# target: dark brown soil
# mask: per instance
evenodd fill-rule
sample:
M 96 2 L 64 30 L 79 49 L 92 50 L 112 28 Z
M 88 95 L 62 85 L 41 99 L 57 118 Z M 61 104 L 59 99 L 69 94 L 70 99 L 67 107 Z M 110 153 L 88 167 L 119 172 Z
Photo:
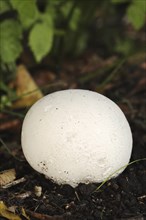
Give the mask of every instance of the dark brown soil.
M 68 185 L 59 186 L 46 179 L 41 175 L 34 171 L 28 164 L 23 157 L 20 142 L 21 120 L 18 120 L 16 124 L 12 126 L 11 122 L 17 119 L 6 115 L 7 119 L 7 124 L 10 123 L 9 127 L 6 126 L 6 121 L 3 120 L 2 135 L 2 139 L 15 157 L 6 151 L 6 149 L 1 143 L 0 154 L 0 171 L 11 168 L 15 168 L 18 179 L 22 177 L 26 177 L 26 181 L 6 189 L 0 188 L 0 201 L 4 201 L 7 207 L 17 206 L 16 212 L 20 214 L 20 207 L 24 208 L 31 219 L 50 219 L 55 220 L 59 219 L 64 220 L 66 219 L 71 220 L 122 220 L 142 220 L 146 219 L 146 161 L 137 162 L 127 167 L 123 173 L 115 179 L 110 180 L 103 185 L 98 191 L 97 188 L 99 184 L 95 183 L 87 185 L 81 184 L 74 189 Z M 146 77 L 145 73 L 146 67 L 144 62 L 139 62 L 136 64 L 126 63 L 115 77 L 102 88 L 97 87 L 98 83 L 104 80 L 99 73 L 90 78 L 85 78 L 86 74 L 84 72 L 79 75 L 74 73 L 81 71 L 79 66 L 83 66 L 84 62 L 82 63 L 65 65 L 67 69 L 58 73 L 49 73 L 53 80 L 63 80 L 66 84 L 65 88 L 80 88 L 94 90 L 101 92 L 116 102 L 122 109 L 126 115 L 131 126 L 134 141 L 131 161 L 143 158 L 146 158 L 146 100 Z M 34 190 L 35 186 L 42 186 L 42 195 L 37 197 Z M 86 67 L 87 73 L 92 64 L 88 63 Z M 42 69 L 37 74 L 42 76 Z M 22 219 L 27 219 L 21 215 L 20 215 Z M 52 88 L 50 92 L 57 89 Z M 23 161 L 19 161 L 18 159 L 23 159 Z M 0 217 L 1 220 L 6 218 Z M 104 79 L 108 76 L 104 75 Z M 37 82 L 39 83 L 39 77 Z

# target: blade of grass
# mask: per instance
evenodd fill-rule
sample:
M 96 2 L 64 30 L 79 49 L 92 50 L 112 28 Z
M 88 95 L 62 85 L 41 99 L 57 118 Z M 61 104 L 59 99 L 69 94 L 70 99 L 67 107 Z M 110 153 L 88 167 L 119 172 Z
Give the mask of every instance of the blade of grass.
M 14 116 L 16 116 L 23 119 L 25 115 L 23 114 L 22 114 L 12 111 L 4 109 L 0 111 L 3 113 L 4 113 Z
M 23 160 L 21 159 L 12 154 L 12 153 L 8 147 L 0 137 L 0 142 L 4 148 L 5 148 L 9 155 L 10 155 L 15 159 L 21 162 L 25 160 Z
M 131 162 L 126 165 L 123 166 L 114 172 L 105 179 L 94 191 L 95 192 L 99 191 L 99 190 L 112 176 L 121 170 L 135 163 L 146 160 L 146 158 L 141 158 L 143 159 L 138 159 Z
M 42 90 L 48 89 L 56 86 L 66 86 L 65 82 L 61 81 L 58 81 L 58 82 L 50 84 L 48 84 L 44 86 L 38 88 L 29 92 L 25 93 L 20 96 L 15 97 L 8 99 L 11 101 L 9 102 L 14 102 L 28 95 L 36 92 L 37 91 L 41 89 Z M 8 110 L 4 109 L 1 109 L 1 112 L 16 116 L 20 118 L 24 118 L 25 115 L 18 113 Z
M 126 58 L 123 58 L 118 64 L 116 67 L 110 74 L 100 85 L 96 87 L 96 91 L 101 90 L 106 86 L 104 85 L 107 85 L 115 76 L 121 68 L 125 62 L 126 60 Z
M 49 89 L 56 86 L 66 86 L 65 82 L 61 81 L 58 81 L 58 82 L 50 84 L 48 84 L 44 86 L 38 88 L 29 92 L 22 94 L 22 95 L 12 99 L 9 100 L 12 101 L 12 102 L 20 99 L 25 96 L 29 95 L 36 92 L 36 91 L 41 90 Z
M 79 82 L 83 84 L 89 82 L 91 80 L 92 80 L 97 77 L 97 76 L 102 74 L 106 72 L 107 71 L 108 71 L 112 68 L 114 67 L 112 66 L 105 66 L 107 67 L 102 67 L 102 69 L 98 69 L 97 71 L 91 72 L 87 74 L 86 75 L 81 77 L 79 80 Z

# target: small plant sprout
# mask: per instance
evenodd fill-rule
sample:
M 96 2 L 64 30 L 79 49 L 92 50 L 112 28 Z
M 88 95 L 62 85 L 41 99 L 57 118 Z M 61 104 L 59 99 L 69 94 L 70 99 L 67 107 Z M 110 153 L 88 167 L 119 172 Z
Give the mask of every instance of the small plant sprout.
M 132 148 L 132 136 L 130 128 L 126 118 L 118 106 L 112 101 L 106 97 L 98 93 L 86 90 L 72 89 L 52 93 L 42 98 L 33 105 L 27 113 L 23 123 L 22 132 L 22 146 L 25 157 L 31 166 L 37 171 L 43 174 L 58 184 L 68 184 L 75 188 L 80 183 L 84 183 L 101 182 L 110 176 L 112 178 L 117 176 L 124 170 L 130 159 Z

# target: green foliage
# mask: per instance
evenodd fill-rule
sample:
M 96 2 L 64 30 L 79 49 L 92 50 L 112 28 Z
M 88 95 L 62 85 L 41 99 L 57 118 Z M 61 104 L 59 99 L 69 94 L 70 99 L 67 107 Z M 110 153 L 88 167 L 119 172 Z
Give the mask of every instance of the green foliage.
M 29 45 L 33 52 L 37 62 L 40 62 L 43 57 L 49 52 L 50 52 L 52 46 L 53 36 L 53 30 L 51 26 L 47 25 L 47 23 L 37 23 L 32 29 L 29 36 Z
M 28 28 L 37 20 L 38 16 L 38 11 L 37 7 L 36 2 L 35 0 L 11 0 L 11 4 L 14 9 L 18 12 L 18 16 L 20 20 L 22 25 L 24 28 Z
M 116 51 L 121 53 L 125 55 L 130 55 L 133 51 L 134 45 L 133 41 L 132 41 L 128 39 L 121 39 L 123 40 L 119 39 L 118 38 L 116 45 L 115 50 L 116 48 Z
M 89 37 L 89 36 L 86 32 L 82 32 L 78 38 L 76 42 L 76 55 L 81 54 L 85 49 L 86 48 Z
M 69 27 L 72 31 L 76 31 L 78 28 L 79 22 L 81 19 L 81 12 L 80 8 L 75 8 L 72 14 L 72 16 L 69 22 Z
M 0 40 L 1 40 L 0 47 L 0 58 L 3 63 L 7 63 L 7 64 L 15 62 L 15 60 L 19 57 L 21 52 L 22 52 L 22 46 L 20 41 L 22 37 L 22 29 L 18 22 L 19 21 L 13 20 L 6 20 L 2 22 L 1 23 Z
M 77 0 L 79 1 L 71 0 L 47 0 L 43 1 L 39 0 L 0 0 L 0 12 L 1 16 L 7 12 L 13 12 L 12 19 L 6 18 L 1 22 L 1 31 L 0 58 L 3 64 L 9 65 L 15 62 L 19 58 L 24 47 L 23 43 L 25 39 L 25 46 L 29 45 L 36 61 L 40 63 L 42 59 L 50 53 L 58 57 L 58 54 L 65 54 L 69 53 L 73 55 L 78 55 L 84 51 L 92 39 L 91 33 L 88 28 L 95 20 L 95 13 L 97 18 L 97 14 L 103 13 L 103 17 L 107 7 L 109 12 L 115 12 L 114 16 L 117 16 L 116 6 L 124 4 L 126 16 L 136 30 L 138 30 L 143 27 L 145 20 L 145 0 L 114 0 L 92 1 L 92 4 L 87 1 Z M 125 42 L 124 47 L 122 49 L 120 38 L 117 47 L 117 51 L 121 51 L 122 53 L 126 53 L 126 50 L 131 50 L 130 42 Z M 108 35 L 114 35 L 114 32 L 108 32 Z M 110 18 L 111 14 L 110 13 L 105 15 Z M 104 34 L 106 35 L 105 30 L 104 28 Z
M 11 107 L 12 105 L 12 103 L 7 95 L 3 95 L 1 96 L 0 109 L 1 111 L 7 107 Z
M 49 28 L 53 29 L 54 28 L 54 24 L 52 16 L 48 13 L 49 14 L 45 13 L 44 14 L 40 14 L 40 21 L 44 23 L 46 23 L 46 26 L 47 24 Z
M 127 15 L 129 20 L 132 24 L 136 30 L 138 30 L 144 26 L 146 15 L 146 1 L 144 0 L 141 0 L 137 1 L 133 1 L 131 5 L 128 7 L 127 11 Z
M 69 15 L 73 6 L 73 1 L 66 1 L 65 4 L 63 4 L 60 10 L 62 14 L 64 17 L 65 18 L 67 18 Z
M 10 5 L 8 1 L 9 0 L 0 0 L 0 14 L 1 14 L 9 10 L 10 9 L 11 9 Z
M 126 13 L 126 14 L 128 18 L 128 19 L 136 30 L 138 30 L 143 27 L 145 23 L 146 13 L 146 1 L 144 0 L 112 0 L 110 1 L 114 4 L 129 3 L 130 3 L 127 8 Z
M 1 110 L 5 109 L 7 107 L 11 107 L 13 98 L 16 97 L 16 93 L 11 89 L 10 90 L 9 86 L 7 86 L 4 82 L 0 81 L 0 88 L 3 93 L 6 93 L 1 96 L 0 109 Z
M 116 4 L 121 3 L 125 3 L 130 1 L 128 0 L 111 0 L 112 3 Z

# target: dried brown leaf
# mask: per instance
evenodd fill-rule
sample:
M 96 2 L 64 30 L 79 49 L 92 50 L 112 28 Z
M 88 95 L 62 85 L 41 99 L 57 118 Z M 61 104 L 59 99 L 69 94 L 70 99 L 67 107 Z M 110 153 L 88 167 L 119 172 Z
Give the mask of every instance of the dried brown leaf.
M 0 173 L 0 186 L 4 186 L 8 184 L 14 180 L 15 180 L 16 176 L 16 174 L 15 169 L 8 169 L 10 170 L 6 170 Z
M 1 217 L 5 217 L 6 219 L 13 220 L 21 220 L 21 218 L 17 215 L 9 210 L 9 208 L 2 202 L 4 201 L 0 201 L 0 215 Z
M 38 87 L 34 80 L 33 79 L 30 74 L 25 67 L 26 66 L 20 65 L 17 69 L 16 77 L 15 81 L 16 91 L 17 96 L 21 98 L 13 103 L 13 108 L 20 108 L 27 107 L 31 105 L 37 101 L 39 99 L 43 97 L 43 95 L 41 91 Z

